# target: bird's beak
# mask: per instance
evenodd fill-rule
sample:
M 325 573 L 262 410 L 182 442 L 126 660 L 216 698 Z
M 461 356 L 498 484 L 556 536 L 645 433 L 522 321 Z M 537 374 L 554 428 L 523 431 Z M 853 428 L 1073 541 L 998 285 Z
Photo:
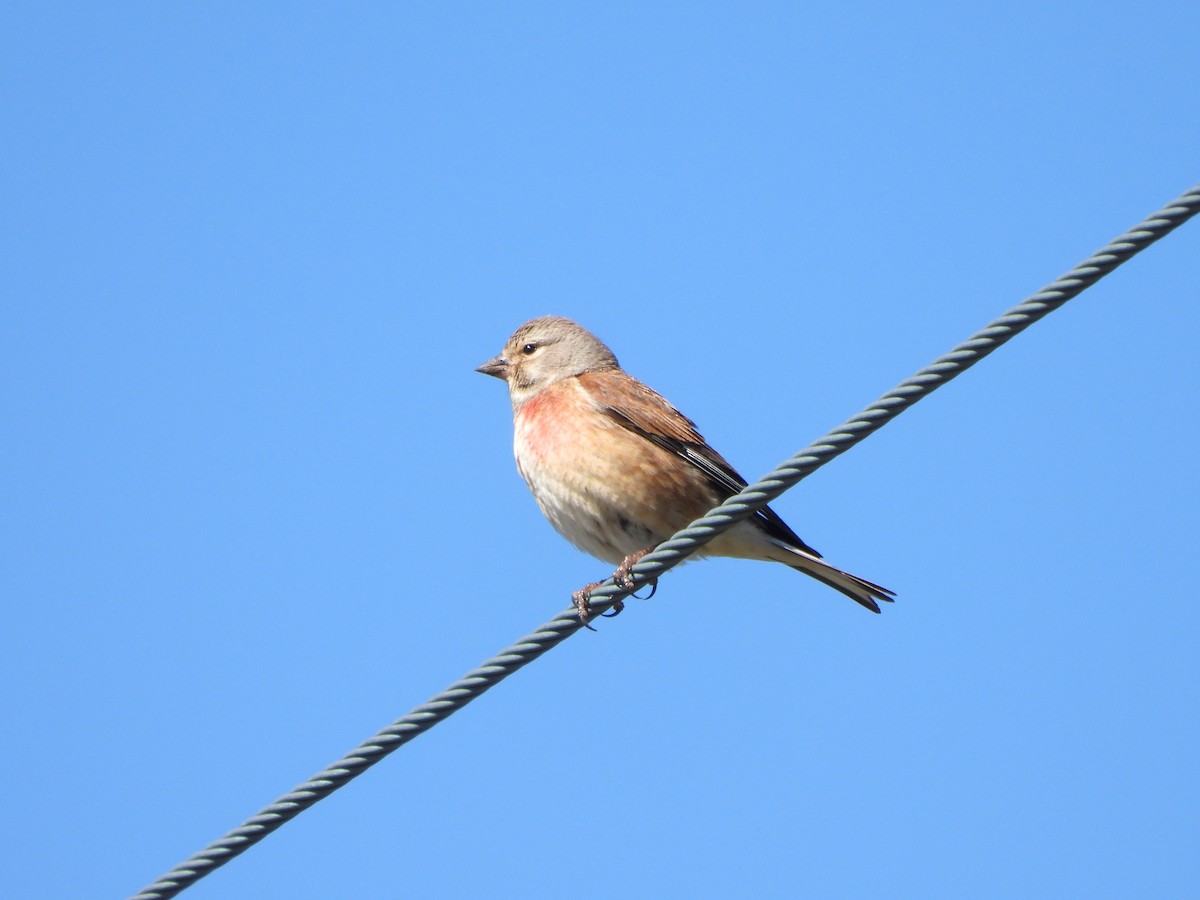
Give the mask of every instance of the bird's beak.
M 508 361 L 502 356 L 498 356 L 489 360 L 475 369 L 477 372 L 504 380 L 506 379 L 508 366 Z

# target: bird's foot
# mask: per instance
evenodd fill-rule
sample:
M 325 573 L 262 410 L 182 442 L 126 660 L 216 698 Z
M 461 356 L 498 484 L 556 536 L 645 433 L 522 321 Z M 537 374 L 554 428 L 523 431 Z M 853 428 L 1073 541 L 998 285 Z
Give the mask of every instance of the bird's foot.
M 596 631 L 588 622 L 592 615 L 589 601 L 591 592 L 604 582 L 594 582 L 586 585 L 572 594 L 573 603 L 578 613 L 579 618 L 582 624 L 590 630 Z
M 654 548 L 650 547 L 628 554 L 612 576 L 614 583 L 625 591 L 632 591 L 636 585 L 631 569 Z M 572 598 L 581 622 L 591 630 L 595 630 L 588 623 L 593 614 L 590 605 L 590 596 L 592 591 L 604 582 L 593 582 L 573 593 Z M 613 617 L 621 613 L 625 607 L 623 600 L 617 599 L 613 604 L 609 611 L 600 614 L 605 617 Z M 657 585 L 657 579 L 648 582 L 652 591 L 646 599 L 653 596 Z
M 635 588 L 636 583 L 632 575 L 632 568 L 645 556 L 652 551 L 654 547 L 650 547 L 628 554 L 612 576 L 615 583 L 624 590 L 631 591 Z M 601 614 L 607 617 L 611 617 L 620 613 L 624 608 L 623 601 L 617 600 L 609 613 Z M 658 580 L 654 579 L 648 582 L 651 590 L 647 598 L 652 597 L 656 589 Z
M 632 569 L 643 557 L 650 553 L 653 547 L 649 547 L 627 555 L 612 576 L 617 585 L 625 590 L 630 591 L 635 587 L 635 582 L 632 576 Z

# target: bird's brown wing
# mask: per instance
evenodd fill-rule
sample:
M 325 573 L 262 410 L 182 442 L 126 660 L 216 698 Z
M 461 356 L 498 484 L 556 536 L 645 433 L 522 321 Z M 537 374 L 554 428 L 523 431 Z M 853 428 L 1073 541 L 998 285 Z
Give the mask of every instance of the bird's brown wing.
M 692 421 L 675 409 L 667 400 L 647 386 L 622 372 L 604 371 L 578 375 L 580 383 L 599 406 L 602 412 L 623 427 L 687 462 L 702 473 L 723 500 L 747 487 L 747 482 L 719 453 L 709 446 Z M 818 558 L 822 555 L 808 545 L 769 507 L 763 506 L 755 515 L 758 523 L 769 536 Z

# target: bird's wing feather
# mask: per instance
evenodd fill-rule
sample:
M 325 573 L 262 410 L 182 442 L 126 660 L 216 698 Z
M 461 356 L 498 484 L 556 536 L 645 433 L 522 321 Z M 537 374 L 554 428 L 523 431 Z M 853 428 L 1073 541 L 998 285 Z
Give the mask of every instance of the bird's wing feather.
M 747 487 L 747 482 L 719 453 L 709 446 L 692 421 L 675 409 L 666 399 L 639 381 L 623 373 L 618 378 L 614 372 L 591 372 L 579 376 L 580 384 L 597 404 L 602 412 L 623 427 L 687 462 L 702 473 L 723 500 Z M 763 507 L 755 515 L 760 525 L 770 537 L 820 559 L 820 554 L 808 545 L 769 507 Z

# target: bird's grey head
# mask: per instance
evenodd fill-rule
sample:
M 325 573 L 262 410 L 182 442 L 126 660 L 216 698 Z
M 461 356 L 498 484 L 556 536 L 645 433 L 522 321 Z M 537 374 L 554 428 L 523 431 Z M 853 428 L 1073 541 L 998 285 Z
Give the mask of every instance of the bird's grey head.
M 558 381 L 590 372 L 618 368 L 616 357 L 606 345 L 577 323 L 559 316 L 543 316 L 529 321 L 520 326 L 508 340 L 501 353 L 475 370 L 507 381 L 514 406 Z

